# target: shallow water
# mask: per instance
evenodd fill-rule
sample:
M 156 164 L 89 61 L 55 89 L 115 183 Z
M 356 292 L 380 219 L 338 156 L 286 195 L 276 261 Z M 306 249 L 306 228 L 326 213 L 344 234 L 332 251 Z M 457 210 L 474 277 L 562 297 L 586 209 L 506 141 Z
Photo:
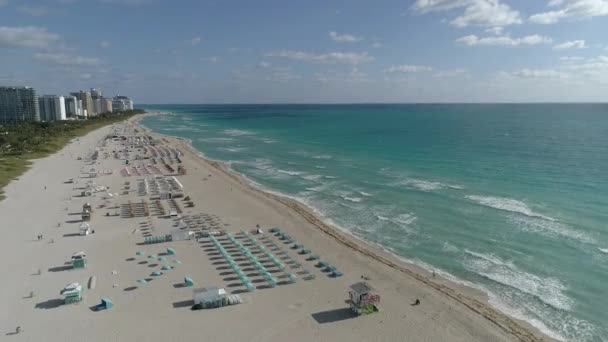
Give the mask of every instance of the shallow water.
M 563 340 L 608 341 L 607 283 L 608 276 L 608 105 L 526 105 L 497 105 L 166 105 L 145 107 L 173 112 L 170 116 L 147 117 L 141 122 L 156 132 L 192 139 L 193 146 L 212 158 L 231 162 L 232 168 L 264 187 L 295 197 L 312 207 L 327 220 L 364 239 L 380 245 L 398 255 L 451 278 L 474 284 L 488 292 L 493 305 L 519 318 L 525 319 L 549 335 Z

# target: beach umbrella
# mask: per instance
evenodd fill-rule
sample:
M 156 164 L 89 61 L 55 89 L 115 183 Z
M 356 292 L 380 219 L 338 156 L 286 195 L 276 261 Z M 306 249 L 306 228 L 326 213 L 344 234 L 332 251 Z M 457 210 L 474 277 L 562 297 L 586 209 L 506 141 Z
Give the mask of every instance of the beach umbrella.
M 153 255 L 148 255 L 148 258 L 151 259 L 156 259 L 157 258 L 156 255 L 155 255 L 151 254 Z
M 138 251 L 137 250 L 136 255 L 142 255 L 145 253 L 142 251 Z
M 172 268 L 171 266 L 167 265 L 163 265 L 161 268 L 161 270 L 171 270 Z
M 136 280 L 137 283 L 142 284 L 146 284 L 147 282 L 147 280 L 143 279 L 140 279 Z
M 174 260 L 173 262 L 176 264 L 181 264 L 181 261 L 179 260 Z
M 159 257 L 158 260 L 159 261 L 163 262 L 167 261 L 166 257 Z
M 159 271 L 155 271 L 151 273 L 151 276 L 159 276 L 163 274 Z

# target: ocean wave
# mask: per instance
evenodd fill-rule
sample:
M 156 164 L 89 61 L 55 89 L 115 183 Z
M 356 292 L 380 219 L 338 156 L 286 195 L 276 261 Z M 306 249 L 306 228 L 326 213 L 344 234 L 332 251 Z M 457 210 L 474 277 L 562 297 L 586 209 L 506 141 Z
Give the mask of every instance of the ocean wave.
M 228 147 L 226 148 L 221 148 L 219 149 L 225 151 L 230 152 L 241 152 L 247 149 L 248 148 L 242 147 Z
M 269 144 L 276 143 L 277 141 L 278 140 L 270 139 L 262 139 L 262 142 Z
M 222 143 L 233 142 L 236 140 L 233 138 L 227 138 L 220 137 L 216 138 L 200 138 L 196 140 L 198 141 L 210 143 Z
M 375 214 L 376 219 L 380 221 L 387 221 L 392 223 L 398 226 L 409 226 L 413 224 L 417 219 L 417 218 L 414 214 L 408 213 L 404 213 L 402 214 L 398 214 L 393 217 L 388 217 L 381 214 Z M 383 214 L 386 215 L 388 214 Z
M 320 169 L 324 169 L 327 167 L 319 165 L 315 165 L 315 168 Z
M 469 195 L 464 197 L 475 202 L 481 205 L 489 207 L 500 210 L 518 213 L 531 217 L 539 218 L 551 221 L 557 221 L 552 218 L 535 212 L 531 209 L 523 202 L 514 199 L 497 197 L 485 196 Z
M 287 170 L 277 169 L 277 172 L 285 174 L 292 176 L 297 176 L 302 174 L 304 172 L 298 171 L 293 171 Z
M 361 202 L 363 199 L 358 197 L 354 197 L 342 196 L 341 198 L 344 200 L 352 202 L 357 203 Z
M 322 178 L 324 176 L 316 174 L 311 174 L 313 175 L 306 175 L 302 176 L 302 178 L 310 181 L 315 181 Z
M 459 185 L 453 185 L 439 182 L 435 181 L 431 181 L 407 177 L 397 182 L 396 185 L 406 186 L 407 187 L 427 192 L 440 190 L 448 188 L 453 189 L 463 189 L 463 187 Z
M 257 133 L 250 131 L 235 129 L 227 129 L 222 131 L 223 134 L 231 136 L 239 136 L 254 135 Z
M 324 177 L 323 175 L 323 178 L 330 179 L 335 179 L 338 177 L 325 175 Z
M 373 195 L 363 191 L 358 191 L 359 194 L 366 197 L 370 197 L 373 196 Z
M 470 257 L 465 262 L 465 267 L 483 277 L 497 283 L 517 290 L 532 296 L 555 309 L 569 311 L 575 302 L 565 294 L 567 288 L 559 279 L 547 277 L 541 277 L 524 271 L 519 269 L 510 261 L 505 261 L 494 255 L 474 252 L 465 249 L 465 253 Z
M 599 251 L 605 254 L 608 254 L 608 248 L 598 248 Z
M 443 251 L 451 253 L 456 253 L 460 251 L 459 248 L 446 241 L 445 241 L 442 247 L 442 251 Z
M 535 233 L 550 237 L 556 237 L 569 239 L 587 243 L 594 243 L 595 240 L 585 233 L 581 231 L 574 230 L 565 224 L 555 221 L 550 221 L 543 219 L 534 217 L 511 215 L 509 218 L 510 222 L 518 227 L 523 231 Z
M 328 160 L 333 158 L 333 156 L 329 155 L 316 155 L 311 157 L 313 159 L 317 159 Z

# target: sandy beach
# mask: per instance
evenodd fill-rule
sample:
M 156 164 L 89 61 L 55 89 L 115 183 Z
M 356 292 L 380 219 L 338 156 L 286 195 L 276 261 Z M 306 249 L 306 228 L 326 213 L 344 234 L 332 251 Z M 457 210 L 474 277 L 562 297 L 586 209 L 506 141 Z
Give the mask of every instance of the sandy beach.
M 35 161 L 32 168 L 6 188 L 6 199 L 0 203 L 0 225 L 3 229 L 0 252 L 3 261 L 2 322 L 2 339 L 20 341 L 185 341 L 196 339 L 219 341 L 534 341 L 550 340 L 523 322 L 510 318 L 491 307 L 482 292 L 440 279 L 377 248 L 366 244 L 324 223 L 309 210 L 293 200 L 264 192 L 251 186 L 220 163 L 203 159 L 181 139 L 154 135 L 137 126 L 138 116 L 127 123 L 102 128 L 73 141 L 58 153 Z M 183 220 L 201 221 L 207 229 L 234 234 L 260 227 L 265 233 L 251 236 L 258 241 L 275 244 L 300 266 L 292 270 L 297 282 L 246 292 L 228 272 L 207 238 L 144 245 L 145 237 L 170 235 Z M 155 168 L 178 179 L 194 206 L 188 208 L 182 198 L 174 200 L 180 208 L 180 218 L 164 218 L 153 205 L 152 194 L 138 194 L 138 183 L 148 175 L 125 174 L 125 168 L 152 166 L 149 159 L 135 159 L 141 152 L 118 139 L 105 139 L 109 134 L 118 132 L 127 137 L 154 136 L 158 146 L 180 152 L 180 163 L 171 164 L 172 168 L 183 167 L 187 174 L 176 175 L 156 164 Z M 364 279 L 382 296 L 378 313 L 357 317 L 351 314 L 347 304 L 349 286 Z M 193 288 L 213 286 L 239 294 L 245 303 L 216 309 L 191 311 Z M 341 272 L 342 276 L 333 278 L 268 230 L 277 227 Z M 85 288 L 81 303 L 65 305 L 59 292 L 65 285 L 77 281 Z M 114 214 L 142 200 L 149 205 L 150 216 L 126 218 Z M 82 206 L 89 202 L 93 209 L 90 225 L 95 234 L 79 236 Z M 87 268 L 73 270 L 69 264 L 71 254 L 83 250 L 87 256 Z M 109 190 L 82 197 L 82 188 L 90 181 Z M 109 297 L 114 303 L 114 308 L 96 312 L 90 308 Z M 130 148 L 128 157 L 113 158 L 113 152 L 126 147 Z M 175 250 L 175 256 L 167 255 L 165 261 L 147 257 L 163 255 L 169 247 Z M 163 271 L 161 276 L 150 276 L 164 264 L 170 264 L 173 269 Z M 167 200 L 160 200 L 163 210 L 170 212 L 172 208 Z M 308 281 L 299 273 L 304 269 L 315 276 Z M 195 287 L 183 286 L 184 277 L 191 277 Z M 95 278 L 94 288 L 87 288 L 91 277 Z M 99 156 L 95 161 L 89 158 L 97 149 Z M 16 326 L 21 326 L 21 333 L 14 334 Z M 150 279 L 146 284 L 137 283 L 142 279 Z M 90 178 L 93 167 L 97 177 Z

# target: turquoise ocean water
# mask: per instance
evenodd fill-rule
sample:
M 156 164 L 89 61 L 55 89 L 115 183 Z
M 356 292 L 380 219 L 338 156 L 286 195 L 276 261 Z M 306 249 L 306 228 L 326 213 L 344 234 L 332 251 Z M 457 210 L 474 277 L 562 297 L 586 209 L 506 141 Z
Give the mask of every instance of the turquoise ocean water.
M 148 109 L 171 111 L 171 115 L 145 118 L 142 123 L 156 132 L 191 139 L 193 146 L 211 158 L 229 162 L 232 168 L 264 188 L 294 197 L 313 208 L 326 220 L 359 237 L 383 247 L 404 258 L 458 281 L 473 285 L 489 293 L 491 304 L 515 317 L 526 320 L 555 338 L 573 341 L 608 341 L 608 159 L 608 105 L 578 104 L 498 104 L 494 105 L 174 105 L 144 106 Z

